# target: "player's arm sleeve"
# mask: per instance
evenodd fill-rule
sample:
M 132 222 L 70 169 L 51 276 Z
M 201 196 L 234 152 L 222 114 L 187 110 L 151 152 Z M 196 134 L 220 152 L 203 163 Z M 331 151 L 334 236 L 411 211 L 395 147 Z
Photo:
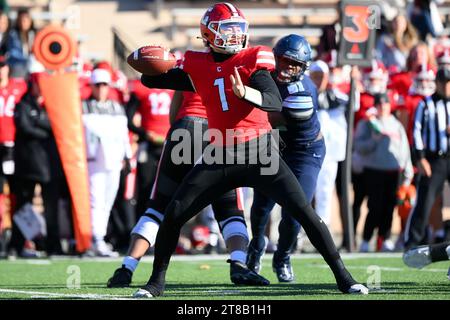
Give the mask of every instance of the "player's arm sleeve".
M 175 122 L 176 117 L 183 102 L 183 96 L 182 92 L 178 91 L 175 91 L 171 103 L 169 116 L 170 122 L 170 123 L 172 126 Z
M 358 123 L 355 133 L 354 140 L 354 147 L 355 151 L 362 155 L 367 155 L 371 153 L 375 150 L 377 145 L 376 141 L 372 139 L 372 130 L 370 129 L 368 120 L 363 120 Z
M 149 88 L 155 88 L 176 90 L 183 91 L 190 91 L 195 92 L 193 85 L 189 76 L 186 72 L 179 68 L 173 68 L 166 73 L 159 75 L 155 76 L 151 76 L 143 74 L 141 77 L 141 81 L 143 85 Z
M 424 117 L 425 103 L 423 100 L 418 106 L 415 113 L 414 117 L 413 136 L 413 145 L 414 153 L 418 160 L 425 158 L 425 153 L 424 142 L 422 137 L 422 133 L 424 121 Z
M 267 70 L 256 70 L 250 77 L 249 82 L 249 86 L 246 86 L 246 90 L 245 94 L 243 98 L 244 99 L 252 103 L 257 107 L 265 111 L 270 112 L 277 112 L 281 111 L 282 107 L 282 99 L 278 89 L 269 71 Z
M 128 129 L 139 137 L 139 140 L 144 141 L 148 138 L 147 137 L 145 129 L 141 127 L 137 127 L 134 123 L 133 118 L 136 113 L 140 103 L 137 97 L 134 93 L 132 93 L 128 102 L 125 107 L 125 110 L 127 118 L 128 124 Z
M 124 151 L 125 151 L 124 160 L 128 160 L 132 158 L 132 152 L 131 145 L 128 132 L 128 128 L 125 126 L 124 125 L 123 131 L 124 131 L 123 135 Z
M 410 147 L 408 139 L 406 132 L 401 124 L 399 122 L 399 125 L 402 143 L 402 149 L 403 147 L 402 153 L 404 156 L 403 158 L 405 163 L 402 166 L 404 170 L 402 176 L 403 179 L 402 184 L 410 185 L 411 182 L 414 176 L 414 171 L 412 163 L 410 148 Z

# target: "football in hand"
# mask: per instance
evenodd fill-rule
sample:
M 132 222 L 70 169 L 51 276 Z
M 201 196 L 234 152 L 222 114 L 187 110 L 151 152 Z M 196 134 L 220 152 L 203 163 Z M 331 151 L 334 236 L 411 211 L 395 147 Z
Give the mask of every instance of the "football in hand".
M 151 45 L 142 47 L 136 50 L 129 55 L 127 59 L 127 63 L 134 69 L 139 72 L 148 75 L 157 75 L 165 73 L 169 70 L 175 67 L 177 61 L 175 56 L 167 49 L 160 46 L 153 46 Z

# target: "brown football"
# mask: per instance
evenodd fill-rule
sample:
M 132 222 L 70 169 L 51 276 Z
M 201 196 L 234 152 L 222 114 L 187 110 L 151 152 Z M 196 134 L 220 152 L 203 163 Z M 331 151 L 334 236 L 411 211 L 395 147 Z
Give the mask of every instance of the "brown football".
M 166 72 L 174 67 L 175 67 L 177 61 L 174 55 L 167 49 L 160 46 L 156 46 L 149 45 L 140 48 L 131 53 L 127 58 L 127 62 L 132 68 L 141 73 L 149 75 L 158 75 Z

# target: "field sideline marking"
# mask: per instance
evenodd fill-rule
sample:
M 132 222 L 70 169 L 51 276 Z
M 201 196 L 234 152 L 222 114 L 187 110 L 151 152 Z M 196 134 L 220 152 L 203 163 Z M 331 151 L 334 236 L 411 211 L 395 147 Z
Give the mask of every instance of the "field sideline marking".
M 35 298 L 40 297 L 40 298 L 45 297 L 52 297 L 56 298 L 59 297 L 74 298 L 97 299 L 128 299 L 132 297 L 129 295 L 120 295 L 98 294 L 80 294 L 58 293 L 50 292 L 32 291 L 24 290 L 4 289 L 0 289 L 0 293 L 16 293 L 20 294 L 31 295 Z
M 416 271 L 425 272 L 423 271 L 430 272 L 446 272 L 449 270 L 445 269 L 429 268 L 417 269 L 413 268 L 387 267 L 383 267 L 379 266 L 379 269 L 383 271 Z M 328 268 L 330 267 L 326 264 L 319 264 L 321 265 L 315 264 L 307 264 L 306 266 L 311 267 Z M 367 270 L 367 266 L 346 266 L 347 269 L 356 269 Z
M 29 264 L 44 265 L 59 261 L 101 262 L 121 262 L 124 257 L 116 258 L 95 258 L 85 257 L 81 258 L 77 257 L 69 258 L 65 256 L 58 256 L 48 259 L 28 259 L 2 260 L 11 263 L 15 263 L 20 264 L 24 263 Z M 372 258 L 376 259 L 395 258 L 402 258 L 402 253 L 345 253 L 340 256 L 345 260 L 361 259 Z M 173 261 L 179 261 L 183 262 L 190 261 L 219 260 L 226 260 L 229 255 L 205 255 L 175 255 L 170 259 Z M 309 259 L 322 258 L 320 254 L 307 253 L 305 254 L 295 254 L 290 257 L 293 259 Z M 143 262 L 153 262 L 153 256 L 146 256 L 139 261 Z M 265 258 L 270 260 L 274 254 L 266 254 Z

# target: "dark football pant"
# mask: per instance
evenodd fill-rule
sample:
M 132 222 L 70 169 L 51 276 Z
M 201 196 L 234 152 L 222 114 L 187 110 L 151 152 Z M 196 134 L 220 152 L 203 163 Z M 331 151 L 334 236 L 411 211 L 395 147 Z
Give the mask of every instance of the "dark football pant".
M 6 197 L 4 188 L 7 181 L 9 188 L 9 200 L 11 201 L 10 206 L 11 210 L 10 208 L 11 214 L 14 210 L 14 190 L 15 176 L 12 174 L 6 174 L 3 170 L 3 162 L 13 160 L 14 154 L 14 149 L 15 148 L 3 145 L 0 145 L 0 232 L 2 228 L 2 220 L 6 214 L 5 210 L 6 206 L 4 201 Z
M 364 200 L 367 196 L 365 177 L 364 173 L 356 173 L 352 172 L 352 178 L 351 176 L 353 187 L 354 195 L 354 199 L 352 207 L 352 211 L 354 223 L 354 230 L 356 234 L 356 229 L 360 218 L 361 212 L 361 207 Z
M 324 140 L 322 139 L 308 143 L 289 146 L 283 151 L 283 158 L 296 177 L 302 188 L 309 203 L 311 203 L 315 193 L 317 180 L 326 151 Z M 272 210 L 275 205 L 275 201 L 259 192 L 255 190 L 251 213 L 252 248 L 261 253 L 264 249 L 265 244 L 264 237 L 264 232 Z M 279 237 L 277 249 L 274 255 L 274 261 L 278 263 L 286 262 L 296 243 L 301 226 L 285 208 L 282 208 L 282 218 L 279 225 Z
M 311 242 L 321 254 L 332 270 L 340 288 L 348 288 L 348 284 L 354 281 L 346 269 L 335 246 L 331 235 L 323 221 L 319 218 L 311 206 L 295 176 L 284 161 L 280 158 L 274 145 L 269 143 L 266 148 L 272 152 L 272 159 L 279 159 L 279 169 L 271 174 L 262 174 L 263 165 L 259 162 L 249 161 L 244 164 L 213 164 L 199 163 L 188 173 L 169 204 L 157 235 L 152 275 L 148 283 L 163 291 L 165 282 L 165 275 L 172 254 L 176 247 L 181 227 L 199 211 L 221 195 L 230 190 L 243 186 L 252 187 L 266 196 L 274 200 L 292 214 L 295 220 L 302 224 Z M 270 135 L 265 135 L 258 138 L 259 142 L 265 139 L 271 142 Z M 245 143 L 245 149 L 248 153 L 249 143 Z M 236 154 L 235 159 L 242 156 L 242 154 Z
M 415 247 L 423 243 L 425 236 L 426 226 L 427 228 L 432 207 L 438 195 L 442 194 L 446 180 L 450 182 L 450 158 L 446 157 L 438 157 L 432 158 L 430 157 L 426 159 L 429 161 L 431 167 L 432 173 L 431 177 L 421 176 L 418 183 L 416 204 L 410 214 L 405 231 L 405 248 L 408 249 Z
M 196 160 L 199 158 L 208 142 L 199 143 L 204 133 L 208 128 L 208 123 L 207 119 L 198 117 L 184 117 L 176 122 L 171 128 L 168 134 L 169 139 L 166 140 L 158 166 L 155 182 L 147 204 L 147 208 L 151 208 L 161 214 L 165 212 L 167 207 L 179 186 L 185 177 L 192 169 Z M 229 218 L 235 218 L 245 223 L 243 208 L 239 203 L 238 198 L 237 191 L 231 189 L 218 195 L 215 200 L 211 202 L 214 214 L 215 218 L 219 223 L 221 230 L 227 224 L 235 220 Z M 179 154 L 173 148 L 178 145 L 182 141 L 191 141 L 190 150 L 190 154 L 186 161 L 178 164 L 174 162 L 172 156 Z M 160 218 L 151 212 L 147 211 L 143 215 L 149 217 L 157 222 L 161 223 Z M 183 136 L 179 141 L 171 138 L 178 132 L 182 132 Z M 221 224 L 225 219 L 226 223 Z M 191 215 L 194 216 L 198 211 Z
M 155 145 L 150 142 L 142 142 L 140 145 L 140 149 L 138 156 L 137 169 L 136 173 L 137 195 L 137 199 L 136 211 L 139 216 L 145 211 L 148 197 L 152 188 L 156 175 L 157 168 L 158 164 L 162 151 L 162 146 Z
M 378 229 L 378 236 L 384 240 L 386 240 L 390 238 L 394 210 L 397 203 L 397 192 L 399 184 L 401 171 L 385 171 L 366 168 L 364 172 L 366 184 L 366 189 L 368 197 L 368 212 L 364 227 L 363 240 L 370 242 L 375 229 Z

